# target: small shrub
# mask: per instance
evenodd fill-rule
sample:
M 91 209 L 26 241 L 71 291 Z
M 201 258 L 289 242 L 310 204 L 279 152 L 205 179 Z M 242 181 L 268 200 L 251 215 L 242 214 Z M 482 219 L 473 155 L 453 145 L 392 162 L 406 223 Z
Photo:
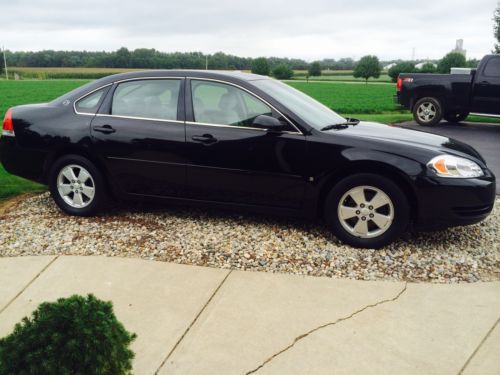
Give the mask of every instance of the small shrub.
M 426 63 L 420 68 L 419 72 L 422 73 L 435 73 L 436 71 L 436 67 L 431 63 Z
M 319 62 L 313 62 L 309 67 L 308 72 L 310 76 L 321 76 L 322 72 L 321 66 Z
M 467 62 L 465 56 L 460 53 L 455 52 L 451 52 L 446 55 L 438 64 L 437 71 L 442 74 L 449 74 L 452 67 L 467 67 Z
M 293 71 L 288 65 L 284 64 L 280 64 L 274 68 L 272 72 L 274 77 L 278 79 L 289 79 L 293 77 L 294 73 Z
M 116 318 L 113 311 L 112 303 L 99 300 L 91 294 L 85 297 L 75 295 L 52 303 L 42 303 L 30 318 L 25 317 L 22 322 L 17 324 L 10 335 L 0 340 L 0 375 L 15 374 L 87 374 L 114 375 L 131 373 L 133 353 L 128 347 L 135 338 L 136 334 L 130 334 Z
M 415 64 L 411 62 L 400 62 L 392 67 L 388 70 L 388 74 L 393 82 L 396 82 L 399 75 L 399 74 L 404 73 L 414 73 L 415 71 Z
M 269 75 L 270 73 L 270 68 L 268 60 L 264 57 L 259 57 L 261 58 L 257 58 L 252 61 L 251 70 L 252 73 L 262 75 Z

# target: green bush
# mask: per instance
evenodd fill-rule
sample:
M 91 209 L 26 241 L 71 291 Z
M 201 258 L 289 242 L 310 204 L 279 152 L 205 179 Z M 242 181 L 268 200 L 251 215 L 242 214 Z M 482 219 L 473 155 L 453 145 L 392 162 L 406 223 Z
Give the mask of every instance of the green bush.
M 272 72 L 274 77 L 278 79 L 289 79 L 293 77 L 294 73 L 293 71 L 288 65 L 284 64 L 280 64 L 275 67 Z
M 452 67 L 467 67 L 467 62 L 465 56 L 460 53 L 455 52 L 451 52 L 446 55 L 439 63 L 437 69 L 438 72 L 444 74 L 449 74 Z
M 264 57 L 259 57 L 261 58 L 257 58 L 252 61 L 251 70 L 252 73 L 262 75 L 269 75 L 270 73 L 270 68 L 268 60 Z
M 436 72 L 436 68 L 434 64 L 430 63 L 425 63 L 419 70 L 420 73 L 434 73 Z
M 393 82 L 396 82 L 399 75 L 399 74 L 404 73 L 411 73 L 415 72 L 415 67 L 414 63 L 410 62 L 402 62 L 395 65 L 388 70 L 388 74 Z
M 319 62 L 313 62 L 309 67 L 308 72 L 310 76 L 321 76 L 322 72 L 321 66 Z
M 25 318 L 15 326 L 14 331 L 8 336 L 0 340 L 0 374 L 35 374 L 39 375 L 50 374 L 93 374 L 108 375 L 129 374 L 132 367 L 133 352 L 129 348 L 130 343 L 136 338 L 136 334 L 130 334 L 116 318 L 113 311 L 112 303 L 99 300 L 91 294 L 85 297 L 75 295 L 52 303 L 42 303 L 30 318 Z

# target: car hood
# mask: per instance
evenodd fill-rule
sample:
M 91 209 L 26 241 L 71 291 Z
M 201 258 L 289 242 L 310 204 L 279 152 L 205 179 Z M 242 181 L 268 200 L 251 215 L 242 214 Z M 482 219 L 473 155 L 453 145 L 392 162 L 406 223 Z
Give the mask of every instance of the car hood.
M 340 130 L 335 134 L 340 134 L 348 136 L 352 136 L 387 143 L 395 143 L 399 145 L 406 145 L 409 147 L 417 147 L 421 149 L 426 149 L 438 153 L 448 153 L 460 156 L 472 157 L 481 161 L 484 163 L 484 160 L 478 152 L 472 147 L 464 143 L 454 139 L 438 135 L 410 129 L 406 129 L 377 123 L 365 122 L 360 122 L 359 124 Z

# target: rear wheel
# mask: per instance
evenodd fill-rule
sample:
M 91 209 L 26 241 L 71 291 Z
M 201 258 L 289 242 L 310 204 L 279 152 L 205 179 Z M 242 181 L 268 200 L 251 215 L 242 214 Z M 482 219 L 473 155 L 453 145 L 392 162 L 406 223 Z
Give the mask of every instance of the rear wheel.
M 446 114 L 444 117 L 447 122 L 452 123 L 458 123 L 465 120 L 468 117 L 469 113 L 467 112 L 465 113 L 456 113 Z
M 425 97 L 418 100 L 415 104 L 413 108 L 413 117 L 417 123 L 423 126 L 432 126 L 438 124 L 442 120 L 443 116 L 443 110 L 440 102 L 436 98 L 430 97 Z
M 50 192 L 56 204 L 67 214 L 78 216 L 93 216 L 99 209 L 106 198 L 106 194 L 102 176 L 98 169 L 87 159 L 78 155 L 67 155 L 57 160 L 52 167 L 49 177 Z
M 357 174 L 348 177 L 336 184 L 327 197 L 325 211 L 325 217 L 328 224 L 338 238 L 351 246 L 365 248 L 380 248 L 394 241 L 408 226 L 410 209 L 406 196 L 397 185 L 386 177 L 372 174 Z

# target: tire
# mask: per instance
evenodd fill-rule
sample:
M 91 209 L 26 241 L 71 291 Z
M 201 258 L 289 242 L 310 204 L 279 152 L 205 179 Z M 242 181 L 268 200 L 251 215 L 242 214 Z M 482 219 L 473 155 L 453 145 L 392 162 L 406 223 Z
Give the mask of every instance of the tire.
M 444 117 L 447 122 L 452 123 L 458 123 L 465 120 L 468 116 L 469 114 L 468 112 L 466 113 L 457 113 L 445 114 Z
M 389 244 L 399 237 L 408 226 L 410 215 L 409 203 L 405 194 L 394 182 L 385 177 L 367 173 L 362 173 L 349 176 L 337 183 L 329 193 L 325 202 L 325 218 L 328 226 L 341 241 L 354 247 L 363 248 L 379 248 Z M 366 233 L 362 229 L 367 229 Z
M 441 104 L 439 100 L 435 98 L 431 97 L 425 97 L 418 100 L 413 107 L 413 116 L 415 120 L 419 125 L 426 126 L 433 126 L 437 124 L 442 120 L 443 116 L 443 109 Z
M 55 161 L 49 173 L 49 185 L 52 198 L 62 211 L 70 215 L 77 216 L 93 216 L 98 212 L 107 198 L 106 189 L 103 177 L 99 170 L 87 159 L 78 155 L 66 155 Z

